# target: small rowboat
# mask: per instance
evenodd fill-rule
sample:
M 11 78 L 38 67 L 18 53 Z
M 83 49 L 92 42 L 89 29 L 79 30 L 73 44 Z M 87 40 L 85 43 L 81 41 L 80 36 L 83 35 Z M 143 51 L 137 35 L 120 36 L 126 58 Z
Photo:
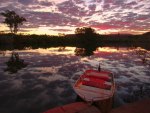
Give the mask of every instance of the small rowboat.
M 78 79 L 74 85 L 74 87 L 73 87 L 76 93 L 84 100 L 88 102 L 92 102 L 108 99 L 113 97 L 115 89 L 114 76 L 111 72 L 107 71 L 102 71 L 98 70 L 100 71 L 94 70 L 86 70 L 83 75 L 81 75 L 79 79 Z

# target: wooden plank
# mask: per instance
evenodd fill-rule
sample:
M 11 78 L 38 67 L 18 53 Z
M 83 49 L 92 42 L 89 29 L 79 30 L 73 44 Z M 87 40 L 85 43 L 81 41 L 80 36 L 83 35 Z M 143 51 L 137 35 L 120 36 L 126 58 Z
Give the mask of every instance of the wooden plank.
M 103 96 L 105 95 L 101 95 L 98 93 L 90 92 L 85 90 L 77 89 L 76 88 L 76 92 L 83 98 L 85 98 L 86 101 L 90 101 L 99 100 L 107 98 L 109 98 L 109 96 L 107 95 Z
M 113 109 L 110 113 L 150 113 L 150 99 L 146 99 L 136 102 L 124 105 L 118 108 Z
M 91 89 L 91 87 L 82 85 L 82 87 L 78 88 L 75 89 L 75 90 L 77 93 L 79 95 L 84 99 L 87 101 L 92 101 L 106 99 L 112 97 L 113 93 L 111 91 L 107 92 L 109 91 L 105 91 L 101 89 L 92 87 Z M 99 90 L 97 92 L 94 90 Z
M 94 92 L 99 94 L 103 93 L 101 94 L 110 95 L 112 94 L 112 91 L 111 90 L 107 90 L 99 88 L 89 86 L 83 85 L 82 85 L 78 88 L 92 92 Z
M 103 113 L 109 113 L 111 111 L 113 102 L 113 98 L 114 97 L 103 100 L 95 102 L 95 106 L 96 105 L 98 109 L 101 109 L 99 110 Z
M 63 106 L 62 107 L 65 112 L 66 113 L 78 113 L 79 111 L 83 111 L 84 110 L 89 108 L 87 107 L 91 107 L 89 105 L 83 102 L 75 102 L 77 103 L 73 103 Z
M 73 103 L 59 107 L 54 108 L 49 110 L 45 112 L 42 113 L 101 113 L 97 107 L 96 109 L 96 107 L 83 102 L 75 102 L 77 103 Z
M 88 108 L 78 112 L 79 113 L 101 113 L 99 109 L 98 109 L 94 106 L 90 106 L 92 107 L 88 107 Z
M 61 107 L 57 107 L 52 109 L 51 109 L 45 112 L 42 113 L 65 113 Z

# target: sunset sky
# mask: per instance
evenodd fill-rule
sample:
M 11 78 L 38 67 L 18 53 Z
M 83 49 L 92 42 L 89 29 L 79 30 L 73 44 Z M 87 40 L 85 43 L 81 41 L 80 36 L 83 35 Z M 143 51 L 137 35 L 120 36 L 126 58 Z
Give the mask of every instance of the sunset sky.
M 48 34 L 55 35 L 59 33 L 71 34 L 74 33 L 74 32 L 77 27 L 84 27 L 82 26 L 90 27 L 94 28 L 97 32 L 103 34 L 118 33 L 128 33 L 137 34 L 146 32 L 150 31 L 150 0 L 0 0 L 0 12 L 2 12 L 8 9 L 9 10 L 13 10 L 18 14 L 26 18 L 28 20 L 21 26 L 20 30 L 22 33 L 39 34 Z M 0 18 L 0 31 L 9 31 L 8 27 L 4 24 L 1 23 L 5 20 L 4 19 L 1 15 Z

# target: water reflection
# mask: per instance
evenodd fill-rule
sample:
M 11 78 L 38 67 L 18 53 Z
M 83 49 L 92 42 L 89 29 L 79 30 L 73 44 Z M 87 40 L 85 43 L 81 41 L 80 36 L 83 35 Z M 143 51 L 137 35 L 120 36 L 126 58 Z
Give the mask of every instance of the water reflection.
M 135 49 L 134 50 L 135 54 L 138 55 L 138 56 L 141 60 L 143 63 L 148 63 L 148 62 L 150 59 L 150 51 L 145 50 L 145 49 L 139 47 Z
M 93 48 L 91 57 L 88 57 L 85 56 L 85 48 L 79 49 L 80 53 L 86 57 L 81 57 L 75 55 L 75 50 L 77 54 L 77 47 L 69 47 L 61 48 L 61 51 L 59 51 L 59 47 L 52 47 L 54 48 L 41 49 L 43 48 L 35 49 L 19 50 L 15 50 L 20 56 L 20 58 L 25 60 L 28 64 L 28 66 L 20 70 L 16 73 L 11 74 L 3 70 L 6 66 L 5 62 L 9 60 L 12 52 L 7 50 L 5 56 L 0 54 L 0 89 L 1 87 L 0 94 L 0 110 L 4 113 L 8 113 L 12 112 L 17 113 L 39 113 L 51 108 L 62 105 L 70 103 L 75 102 L 77 94 L 73 90 L 72 86 L 76 81 L 81 74 L 87 69 L 97 69 L 100 61 L 102 69 L 111 70 L 115 75 L 116 89 L 117 100 L 121 100 L 122 103 L 132 102 L 145 97 L 150 97 L 150 82 L 149 84 L 150 78 L 150 71 L 148 66 L 142 63 L 142 62 L 136 53 L 134 48 L 127 48 L 105 47 Z
M 7 67 L 8 68 L 4 69 L 4 71 L 8 71 L 12 73 L 17 73 L 17 71 L 21 69 L 26 67 L 27 66 L 26 62 L 25 64 L 23 59 L 20 59 L 19 54 L 14 52 L 13 51 L 10 58 L 6 63 Z
M 89 47 L 85 47 L 79 48 L 77 47 L 74 52 L 75 52 L 75 55 L 80 56 L 89 56 L 94 54 L 94 51 L 99 47 L 93 46 L 87 46 Z

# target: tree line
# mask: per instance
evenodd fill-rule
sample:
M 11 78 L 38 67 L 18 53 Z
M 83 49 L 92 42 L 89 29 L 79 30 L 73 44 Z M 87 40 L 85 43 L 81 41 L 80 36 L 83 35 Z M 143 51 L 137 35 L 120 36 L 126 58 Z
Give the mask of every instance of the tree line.
M 150 32 L 142 35 L 123 35 L 119 34 L 111 35 L 101 35 L 97 33 L 96 32 L 93 28 L 89 27 L 84 27 L 76 28 L 75 30 L 75 34 L 69 35 L 52 36 L 48 35 L 17 35 L 18 29 L 19 31 L 19 26 L 23 24 L 23 23 L 27 21 L 25 18 L 20 16 L 13 11 L 6 10 L 5 12 L 0 13 L 1 15 L 5 17 L 4 23 L 10 28 L 10 33 L 12 34 L 0 34 L 0 48 L 2 48 L 4 44 L 5 45 L 11 45 L 15 48 L 19 48 L 21 49 L 25 47 L 29 47 L 36 48 L 42 47 L 45 48 L 53 46 L 75 46 L 80 48 L 84 48 L 92 50 L 96 49 L 96 47 L 101 46 L 108 46 L 116 44 L 117 45 L 123 45 L 134 46 L 139 44 L 140 43 L 150 42 Z

